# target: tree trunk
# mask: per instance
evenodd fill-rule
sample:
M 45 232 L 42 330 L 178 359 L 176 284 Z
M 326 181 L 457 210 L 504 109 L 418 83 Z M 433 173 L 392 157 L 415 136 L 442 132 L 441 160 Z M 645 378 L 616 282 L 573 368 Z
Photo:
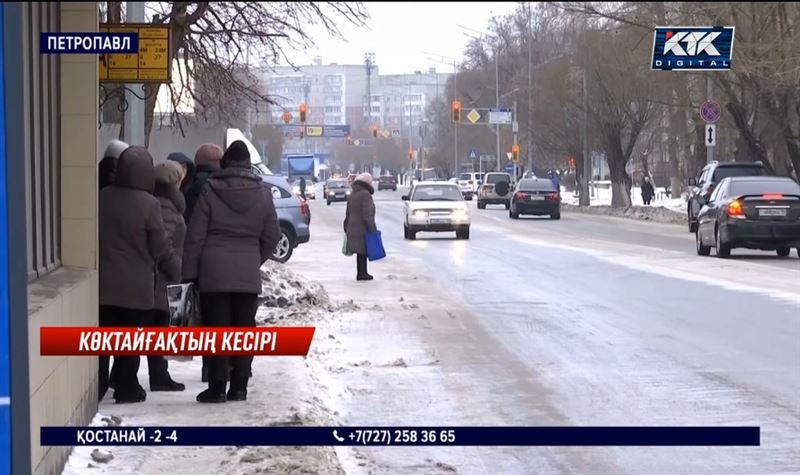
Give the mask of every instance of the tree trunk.
M 589 183 L 590 177 L 584 176 L 584 157 L 582 153 L 574 153 L 576 165 L 576 186 L 579 191 L 579 206 L 586 207 L 590 206 L 590 196 Z
M 626 171 L 626 159 L 622 150 L 620 133 L 614 133 L 607 137 L 607 142 L 606 157 L 609 168 L 610 176 L 612 184 L 612 201 L 611 206 L 617 208 L 626 208 L 631 206 L 630 190 L 631 184 L 630 178 Z

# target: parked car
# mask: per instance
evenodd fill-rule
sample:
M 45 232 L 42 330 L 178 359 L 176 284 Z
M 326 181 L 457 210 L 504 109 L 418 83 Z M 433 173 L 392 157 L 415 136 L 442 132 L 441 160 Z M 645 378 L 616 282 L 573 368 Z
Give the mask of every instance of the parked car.
M 408 195 L 401 197 L 405 201 L 404 210 L 404 235 L 405 239 L 415 240 L 418 232 L 455 232 L 458 239 L 469 239 L 470 231 L 470 217 L 467 205 L 457 185 L 453 183 L 443 182 L 417 182 L 412 188 Z
M 477 203 L 479 209 L 484 209 L 489 204 L 496 205 L 503 204 L 506 209 L 510 209 L 510 202 L 512 195 L 512 179 L 510 174 L 502 172 L 490 172 L 485 175 L 485 180 L 479 189 L 479 193 Z
M 549 215 L 551 219 L 560 220 L 560 211 L 561 201 L 560 192 L 550 179 L 540 179 L 535 178 L 521 180 L 514 191 L 511 201 L 509 213 L 509 217 L 513 219 L 518 219 L 520 215 Z
M 704 167 L 697 178 L 690 178 L 688 182 L 690 189 L 687 210 L 688 231 L 694 233 L 697 228 L 697 217 L 701 208 L 698 198 L 702 197 L 705 202 L 709 201 L 710 197 L 718 183 L 727 177 L 754 176 L 765 176 L 770 175 L 769 169 L 762 162 L 738 162 L 722 163 L 715 161 Z
M 385 175 L 379 177 L 378 184 L 378 188 L 377 186 L 378 191 L 384 190 L 388 190 L 397 191 L 397 178 L 392 175 Z
M 325 194 L 327 205 L 330 206 L 332 202 L 338 202 L 347 201 L 347 199 L 351 193 L 351 187 L 347 180 L 329 180 L 325 186 Z
M 283 263 L 289 261 L 295 248 L 301 244 L 306 243 L 310 240 L 310 210 L 306 202 L 292 191 L 292 187 L 284 177 L 275 175 L 261 175 L 262 180 L 271 190 L 275 205 L 282 234 L 274 255 L 276 261 Z
M 698 254 L 705 256 L 710 254 L 711 247 L 715 248 L 717 257 L 724 258 L 729 256 L 733 248 L 744 248 L 766 250 L 775 250 L 780 257 L 787 257 L 795 247 L 800 258 L 800 186 L 790 178 L 761 176 L 726 178 L 720 181 L 708 201 L 701 196 L 697 199 L 703 205 L 698 215 L 698 227 L 696 233 L 696 249 Z

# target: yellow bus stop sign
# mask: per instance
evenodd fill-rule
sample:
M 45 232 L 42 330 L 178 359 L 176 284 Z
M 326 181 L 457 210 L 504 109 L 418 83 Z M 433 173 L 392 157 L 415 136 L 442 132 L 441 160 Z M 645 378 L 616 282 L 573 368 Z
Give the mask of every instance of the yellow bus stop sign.
M 171 79 L 171 71 L 170 50 L 171 42 L 169 25 L 129 23 L 118 24 L 100 23 L 99 31 L 105 33 L 138 33 L 138 54 L 111 54 L 99 55 L 98 73 L 100 82 L 155 83 L 168 83 Z

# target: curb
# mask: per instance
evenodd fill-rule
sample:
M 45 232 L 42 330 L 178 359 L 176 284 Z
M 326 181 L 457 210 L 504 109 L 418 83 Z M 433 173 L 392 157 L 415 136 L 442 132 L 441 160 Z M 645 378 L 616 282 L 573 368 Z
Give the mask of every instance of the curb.
M 649 221 L 665 224 L 686 225 L 686 216 L 682 213 L 677 212 L 663 207 L 655 207 L 633 206 L 626 208 L 615 208 L 608 205 L 584 207 L 562 203 L 562 209 L 567 212 L 593 215 L 600 216 L 608 216 L 617 217 L 641 221 Z

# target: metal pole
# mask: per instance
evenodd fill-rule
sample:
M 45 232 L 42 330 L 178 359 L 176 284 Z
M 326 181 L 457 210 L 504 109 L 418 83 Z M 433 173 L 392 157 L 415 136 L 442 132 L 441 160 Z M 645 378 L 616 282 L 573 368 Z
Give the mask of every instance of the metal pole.
M 516 145 L 518 144 L 518 133 L 517 110 L 517 102 L 518 101 L 514 100 L 513 105 L 513 118 L 512 123 L 513 131 L 512 129 L 513 135 L 513 144 Z M 518 174 L 518 163 L 514 162 L 514 180 L 516 181 Z
M 710 73 L 706 75 L 706 90 L 707 100 L 711 101 L 713 98 L 713 86 Z M 707 154 L 707 163 L 710 163 L 714 161 L 714 157 L 715 147 L 713 146 L 706 146 Z M 704 142 L 705 140 L 705 131 L 704 133 Z
M 124 125 L 124 137 L 126 142 L 131 145 L 145 146 L 145 133 L 144 120 L 145 106 L 144 101 L 138 98 L 134 92 L 142 90 L 142 83 L 136 84 L 126 84 L 125 96 L 128 106 L 125 112 Z M 145 2 L 134 2 L 128 1 L 126 4 L 126 22 L 131 23 L 143 23 L 145 20 Z
M 587 108 L 588 100 L 588 95 L 587 78 L 588 74 L 587 67 L 588 60 L 586 52 L 586 48 L 584 48 L 583 89 L 583 127 L 582 127 L 584 175 L 585 187 L 585 191 L 587 195 L 585 200 L 581 199 L 582 204 L 590 205 L 590 195 L 592 168 L 591 159 L 589 155 L 588 144 L 588 134 L 587 130 L 588 126 L 588 112 Z M 584 40 L 585 38 L 585 27 L 584 29 Z
M 496 96 L 496 106 L 499 110 L 500 105 L 499 92 L 499 50 L 495 46 L 495 74 Z M 499 124 L 495 124 L 496 142 L 496 171 L 500 171 L 501 166 L 500 155 L 500 145 Z
M 534 140 L 533 136 L 534 130 L 533 126 L 534 122 L 533 114 L 534 114 L 533 104 L 532 73 L 533 75 L 532 60 L 532 42 L 533 38 L 532 31 L 532 13 L 530 1 L 528 2 L 528 71 L 528 121 L 527 125 L 528 131 L 526 135 L 528 144 L 526 152 L 528 155 L 528 169 L 533 173 L 533 152 L 532 148 L 534 144 Z
M 455 168 L 454 172 L 457 176 L 458 172 L 458 123 L 454 123 L 454 162 Z M 454 61 L 453 66 L 454 64 L 454 100 L 457 100 L 457 82 L 458 70 L 457 61 Z

